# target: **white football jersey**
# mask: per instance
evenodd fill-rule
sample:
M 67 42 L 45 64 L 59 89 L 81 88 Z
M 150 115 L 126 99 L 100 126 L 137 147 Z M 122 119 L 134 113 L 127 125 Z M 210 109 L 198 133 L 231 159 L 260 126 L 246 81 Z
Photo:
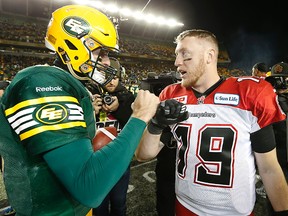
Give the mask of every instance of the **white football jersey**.
M 242 215 L 249 215 L 253 210 L 256 198 L 255 191 L 255 161 L 250 139 L 250 134 L 274 122 L 286 119 L 285 115 L 281 109 L 277 101 L 277 96 L 273 90 L 272 86 L 264 80 L 251 77 L 234 78 L 231 77 L 222 82 L 218 87 L 208 95 L 203 95 L 197 99 L 192 89 L 182 87 L 181 84 L 173 84 L 165 88 L 160 95 L 161 100 L 173 98 L 185 104 L 189 113 L 189 118 L 185 121 L 172 126 L 172 132 L 178 143 L 177 159 L 176 164 L 176 193 L 178 201 L 185 207 L 196 214 L 201 215 L 229 215 L 233 216 Z

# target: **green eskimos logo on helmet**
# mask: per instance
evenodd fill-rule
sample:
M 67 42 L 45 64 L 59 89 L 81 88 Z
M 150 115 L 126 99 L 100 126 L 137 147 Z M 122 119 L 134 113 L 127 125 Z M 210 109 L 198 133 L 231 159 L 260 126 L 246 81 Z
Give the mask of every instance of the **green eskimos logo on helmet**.
M 79 17 L 68 17 L 68 18 L 64 20 L 63 25 L 64 30 L 70 35 L 75 37 L 78 35 L 82 35 L 86 33 L 88 34 L 90 30 L 90 27 L 87 21 Z

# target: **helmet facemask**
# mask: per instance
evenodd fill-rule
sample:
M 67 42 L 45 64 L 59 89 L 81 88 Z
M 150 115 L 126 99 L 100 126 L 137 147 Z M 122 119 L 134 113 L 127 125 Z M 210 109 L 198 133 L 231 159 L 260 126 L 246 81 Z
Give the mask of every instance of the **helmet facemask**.
M 68 67 L 70 72 L 78 79 L 83 80 L 91 80 L 102 86 L 104 86 L 108 83 L 115 77 L 117 73 L 117 69 L 113 68 L 113 67 L 106 64 L 101 63 L 105 57 L 109 59 L 108 55 L 112 53 L 117 55 L 118 51 L 118 49 L 104 46 L 102 44 L 95 40 L 91 38 L 85 36 L 80 39 L 86 49 L 88 56 L 89 56 L 87 61 L 82 64 L 78 69 L 77 71 L 77 68 L 71 68 L 73 67 L 71 64 L 69 68 L 69 62 L 67 62 Z M 94 58 L 93 52 L 97 52 L 97 59 Z M 85 76 L 83 77 L 84 76 L 79 77 L 76 72 L 80 73 Z

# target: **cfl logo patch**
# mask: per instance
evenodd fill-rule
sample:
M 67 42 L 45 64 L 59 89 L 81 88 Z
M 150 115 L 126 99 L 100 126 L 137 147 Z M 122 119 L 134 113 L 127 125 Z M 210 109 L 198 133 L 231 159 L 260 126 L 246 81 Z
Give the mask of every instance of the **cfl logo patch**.
M 42 107 L 36 112 L 36 116 L 37 120 L 45 124 L 53 124 L 58 123 L 64 120 L 67 116 L 67 110 L 64 106 L 57 104 L 50 104 Z
M 179 102 L 184 103 L 182 104 L 187 104 L 187 96 L 181 96 L 179 97 L 178 97 L 173 98 Z
M 64 30 L 69 34 L 75 37 L 78 35 L 86 33 L 88 34 L 90 29 L 89 26 L 88 22 L 87 22 L 83 19 L 79 17 L 69 17 L 64 21 L 63 26 Z

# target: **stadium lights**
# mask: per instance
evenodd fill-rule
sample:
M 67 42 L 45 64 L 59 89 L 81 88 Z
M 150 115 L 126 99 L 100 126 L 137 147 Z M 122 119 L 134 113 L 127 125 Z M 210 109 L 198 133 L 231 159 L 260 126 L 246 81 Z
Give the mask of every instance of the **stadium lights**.
M 84 0 L 78 1 L 80 0 L 74 0 L 75 4 L 79 4 L 91 6 L 100 9 L 98 10 L 102 10 L 107 13 L 111 16 L 113 14 L 119 14 L 121 18 L 121 20 L 126 20 L 130 18 L 134 18 L 134 19 L 139 21 L 143 21 L 150 24 L 156 24 L 160 26 L 177 27 L 177 26 L 181 27 L 185 25 L 184 24 L 179 22 L 174 19 L 170 18 L 169 19 L 164 17 L 156 16 L 152 14 L 146 14 L 142 12 L 144 11 L 137 11 L 127 8 L 119 8 L 116 4 L 104 3 L 100 1 L 88 0 Z

